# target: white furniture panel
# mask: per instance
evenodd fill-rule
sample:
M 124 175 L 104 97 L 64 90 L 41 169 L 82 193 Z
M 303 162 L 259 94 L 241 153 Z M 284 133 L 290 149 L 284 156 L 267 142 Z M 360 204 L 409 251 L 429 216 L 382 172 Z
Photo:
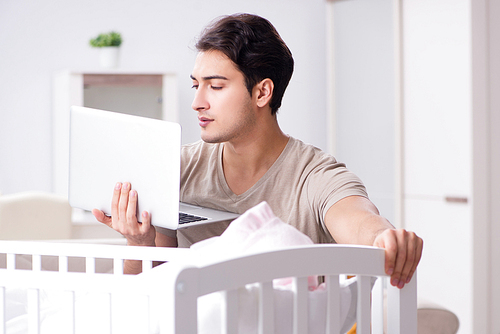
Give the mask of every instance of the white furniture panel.
M 91 107 L 178 122 L 178 103 L 177 80 L 175 74 L 156 72 L 148 72 L 117 70 L 107 71 L 62 71 L 54 75 L 53 82 L 53 171 L 53 192 L 62 195 L 67 195 L 68 186 L 69 146 L 69 110 L 72 105 Z
M 500 333 L 500 282 L 497 278 L 500 273 L 500 235 L 498 202 L 500 191 L 500 136 L 497 128 L 500 123 L 499 103 L 500 72 L 499 3 L 492 0 L 443 0 L 337 1 L 329 0 L 328 7 L 330 19 L 330 51 L 332 59 L 330 88 L 332 92 L 330 113 L 337 132 L 332 144 L 337 147 L 337 155 L 365 180 L 369 191 L 373 192 L 378 182 L 387 184 L 387 175 L 382 172 L 375 175 L 374 183 L 370 174 L 365 172 L 374 162 L 373 156 L 365 152 L 368 146 L 374 155 L 381 151 L 381 145 L 393 146 L 395 154 L 395 223 L 401 216 L 402 227 L 415 231 L 424 238 L 424 256 L 419 273 L 419 294 L 458 312 L 461 324 L 460 333 Z M 367 103 L 391 98 L 380 93 L 380 88 L 391 81 L 393 73 L 378 73 L 389 57 L 381 60 L 379 66 L 369 63 L 390 47 L 385 41 L 373 38 L 381 27 L 375 24 L 376 18 L 387 14 L 388 3 L 394 15 L 394 64 L 396 81 L 394 85 L 395 126 L 383 121 L 384 115 Z M 457 277 L 466 277 L 459 296 L 449 293 L 446 284 Z M 377 51 L 364 56 L 371 43 L 376 43 Z M 384 133 L 373 137 L 370 126 Z M 393 198 L 376 198 L 378 205 Z M 378 86 L 370 91 L 366 89 L 378 81 Z M 395 141 L 385 140 L 390 131 Z M 373 99 L 373 92 L 379 92 L 379 100 Z M 363 34 L 369 28 L 375 31 Z M 369 117 L 376 113 L 376 120 Z M 383 164 L 389 165 L 387 157 Z
M 470 38 L 469 39 L 470 24 L 467 1 L 426 1 L 412 0 L 404 1 L 403 10 L 404 35 L 403 40 L 404 105 L 405 165 L 405 190 L 406 194 L 430 196 L 442 198 L 446 196 L 469 197 L 471 190 L 471 133 L 470 129 L 471 109 Z
M 430 201 L 432 200 L 407 199 L 404 201 L 405 207 L 405 224 L 407 229 L 414 231 L 424 239 L 424 251 L 418 270 L 419 298 L 435 302 L 454 312 L 459 317 L 460 325 L 459 333 L 473 333 L 472 326 L 472 274 L 473 267 L 471 250 L 473 246 L 471 235 L 472 230 L 471 221 L 471 210 L 469 205 L 458 203 L 448 203 L 443 200 Z

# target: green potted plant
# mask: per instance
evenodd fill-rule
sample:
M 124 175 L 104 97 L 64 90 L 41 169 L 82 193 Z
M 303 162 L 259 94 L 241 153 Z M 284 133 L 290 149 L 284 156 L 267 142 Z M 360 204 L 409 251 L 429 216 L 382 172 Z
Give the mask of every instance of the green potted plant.
M 89 43 L 93 47 L 100 48 L 100 63 L 102 67 L 111 68 L 118 66 L 119 54 L 119 48 L 122 42 L 122 38 L 120 33 L 113 31 L 107 33 L 101 33 L 96 37 L 91 39 Z

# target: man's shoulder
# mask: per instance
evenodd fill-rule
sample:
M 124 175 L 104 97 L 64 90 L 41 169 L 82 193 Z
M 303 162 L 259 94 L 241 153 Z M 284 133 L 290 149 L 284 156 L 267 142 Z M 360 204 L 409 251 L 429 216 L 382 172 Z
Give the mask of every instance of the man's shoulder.
M 300 140 L 290 136 L 288 147 L 288 151 L 299 158 L 309 160 L 321 160 L 326 159 L 330 162 L 336 162 L 336 159 L 330 154 L 315 146 L 311 144 L 306 143 Z

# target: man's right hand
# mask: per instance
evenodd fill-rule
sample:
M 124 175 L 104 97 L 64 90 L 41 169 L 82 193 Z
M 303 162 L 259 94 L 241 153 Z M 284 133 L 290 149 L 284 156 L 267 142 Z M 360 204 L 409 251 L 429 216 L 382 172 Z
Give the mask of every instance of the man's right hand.
M 151 224 L 150 214 L 146 211 L 142 212 L 142 223 L 137 220 L 137 206 L 138 196 L 137 191 L 131 189 L 131 184 L 127 182 L 125 183 L 117 183 L 114 189 L 113 194 L 111 208 L 111 217 L 107 216 L 101 210 L 93 209 L 92 213 L 98 221 L 112 228 L 123 235 L 127 240 L 128 245 L 139 246 L 156 246 L 155 241 L 156 233 L 155 229 Z

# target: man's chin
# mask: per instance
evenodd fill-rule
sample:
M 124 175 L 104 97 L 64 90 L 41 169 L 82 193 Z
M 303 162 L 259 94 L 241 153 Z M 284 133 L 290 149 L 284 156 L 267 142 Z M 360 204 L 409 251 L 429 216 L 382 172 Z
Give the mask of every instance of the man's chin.
M 202 130 L 201 137 L 201 138 L 204 142 L 209 143 L 219 143 L 224 141 L 217 137 L 209 136 L 203 133 L 203 131 Z

